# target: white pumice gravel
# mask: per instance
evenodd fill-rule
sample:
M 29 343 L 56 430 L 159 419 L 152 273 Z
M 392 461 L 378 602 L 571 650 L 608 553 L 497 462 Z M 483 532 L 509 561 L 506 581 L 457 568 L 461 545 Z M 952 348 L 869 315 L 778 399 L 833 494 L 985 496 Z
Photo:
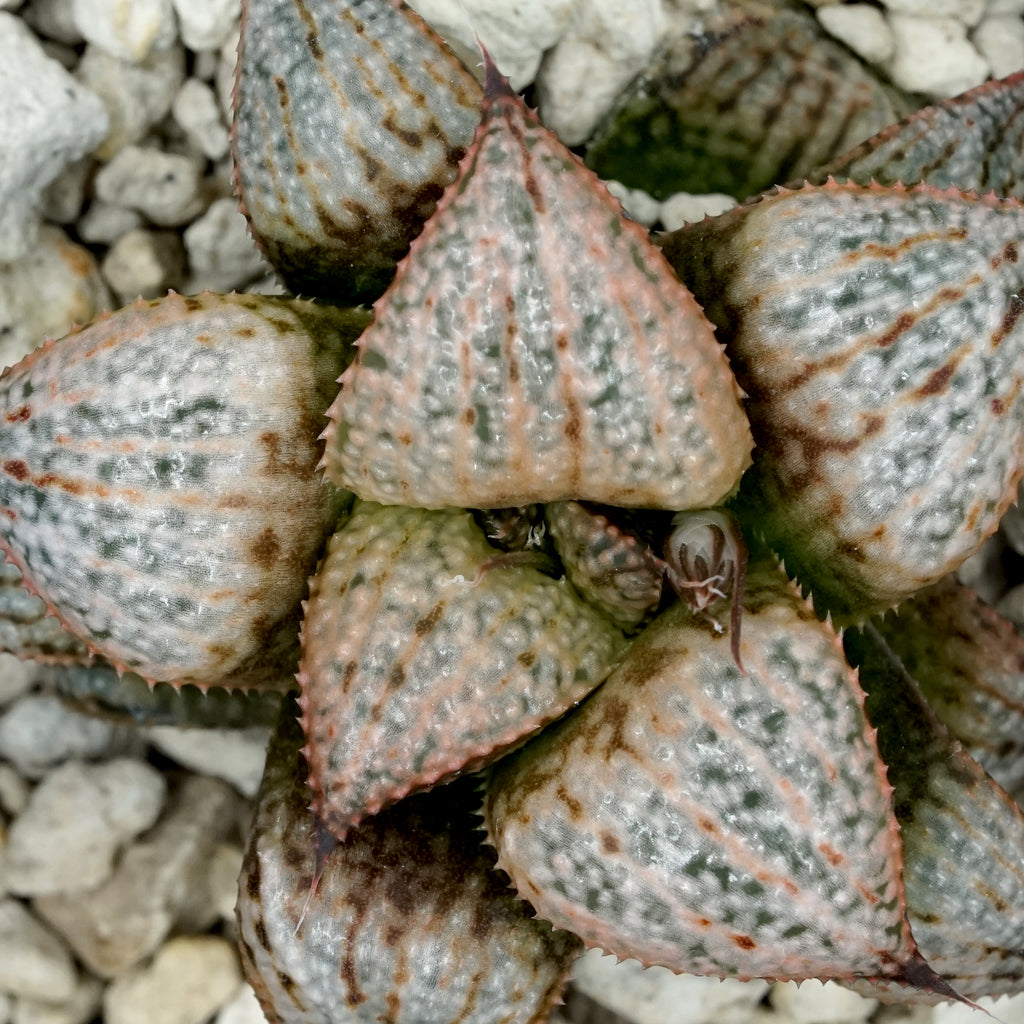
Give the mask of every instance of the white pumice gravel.
M 86 248 L 73 242 L 60 227 L 43 224 L 31 252 L 18 261 L 0 265 L 0 369 L 15 362 L 45 339 L 62 337 L 76 324 L 87 323 L 104 310 L 113 308 L 113 300 L 100 272 L 94 255 Z
M 141 760 L 119 759 L 96 764 L 68 761 L 46 776 L 34 789 L 23 812 L 13 822 L 8 832 L 7 855 L 7 890 L 23 897 L 87 891 L 107 880 L 113 870 L 115 857 L 125 844 L 155 823 L 160 813 L 167 788 L 163 775 Z
M 228 154 L 229 142 L 228 128 L 223 119 L 218 101 L 212 88 L 198 78 L 190 77 L 185 81 L 175 97 L 171 109 L 175 120 L 185 133 L 193 147 L 209 159 L 217 160 Z
M 183 936 L 171 939 L 158 952 L 151 963 L 133 970 L 115 980 L 107 989 L 104 998 L 104 1013 L 107 1024 L 202 1024 L 235 996 L 242 977 L 234 947 L 225 939 L 213 936 Z
M 233 886 L 267 732 L 233 735 L 161 727 L 149 730 L 82 716 L 37 688 L 36 668 L 0 653 L 0 1024 L 201 1024 L 263 1024 L 253 992 L 240 978 L 232 921 Z M 167 289 L 282 291 L 252 242 L 232 196 L 226 149 L 241 0 L 0 0 L 0 44 L 0 340 L 0 366 L 119 302 Z M 534 102 L 570 144 L 585 141 L 624 86 L 672 34 L 689 31 L 718 0 L 413 0 L 476 65 L 475 30 L 520 87 L 535 79 Z M 806 5 L 824 28 L 901 86 L 940 98 L 1024 64 L 1024 0 L 814 0 Z M 880 1008 L 834 985 L 773 986 L 682 977 L 590 952 L 576 967 L 576 986 L 598 1006 L 593 1024 L 973 1024 L 963 1007 Z M 13 849 L 15 888 L 61 888 L 72 870 L 50 852 L 63 821 L 71 811 L 53 811 L 34 839 L 32 817 L 46 804 L 48 780 L 76 776 L 67 791 L 122 762 L 146 778 L 158 765 L 168 793 L 158 818 L 140 835 L 121 834 L 106 877 L 79 892 L 17 897 L 8 892 Z M 1006 592 L 1007 536 L 1024 548 L 1012 522 L 960 571 L 962 577 L 1024 624 L 1024 587 Z M 647 194 L 611 185 L 629 213 L 644 224 L 669 228 L 732 206 L 730 197 L 679 195 L 659 203 Z M 1024 998 L 982 1003 L 1005 1024 L 1024 1024 Z M 103 797 L 80 798 L 94 821 L 102 815 Z M 564 1008 L 551 1023 L 573 1024 Z M 90 871 L 92 852 L 74 857 Z M 203 982 L 189 967 L 212 968 Z M 206 985 L 205 1002 L 186 1005 Z
M 166 293 L 174 284 L 180 284 L 184 265 L 184 255 L 181 238 L 175 233 L 163 231 L 159 232 L 140 227 L 120 236 L 110 247 L 101 266 L 103 277 L 122 305 L 137 297 L 155 298 Z
M 104 161 L 113 158 L 126 146 L 141 141 L 169 111 L 174 98 L 185 78 L 185 51 L 179 45 L 155 52 L 142 62 L 131 61 L 111 55 L 98 46 L 91 45 L 86 48 L 76 71 L 76 77 L 103 101 L 109 118 L 110 129 L 105 139 L 94 151 L 95 156 Z
M 968 39 L 966 22 L 952 17 L 923 17 L 892 13 L 888 18 L 894 41 L 894 52 L 888 67 L 894 82 L 903 89 L 937 98 L 954 96 L 982 83 L 989 74 L 989 65 Z
M 27 254 L 37 238 L 39 221 L 37 207 L 43 190 L 68 166 L 96 147 L 108 131 L 108 116 L 99 98 L 75 80 L 59 63 L 48 56 L 31 31 L 14 15 L 0 11 L 0 94 L 4 103 L 0 126 L 0 263 L 16 260 Z
M 170 0 L 72 0 L 70 11 L 73 22 L 83 37 L 115 57 L 136 62 L 144 61 L 154 50 L 166 49 L 174 44 L 177 34 L 174 10 Z
M 894 45 L 892 32 L 882 12 L 877 8 L 865 3 L 856 3 L 848 5 L 830 4 L 817 8 L 817 17 L 823 28 L 834 37 L 848 46 L 856 53 L 869 63 L 882 64 L 892 56 Z
M 177 14 L 180 33 L 184 45 L 194 51 L 205 51 L 216 50 L 226 42 L 237 26 L 241 11 L 241 0 L 173 0 L 173 5 Z
M 988 62 L 993 77 L 1004 77 L 1024 66 L 1024 21 L 1020 16 L 1008 15 L 988 17 L 979 24 L 972 34 L 972 41 L 984 59 Z
M 480 39 L 490 52 L 497 65 L 518 90 L 534 80 L 543 54 L 554 46 L 565 32 L 575 5 L 574 0 L 523 0 L 510 4 L 496 3 L 492 0 L 412 0 L 410 5 L 456 48 L 471 67 L 479 65 L 480 59 L 476 38 Z
M 155 224 L 162 226 L 183 226 L 200 214 L 203 208 L 200 192 L 201 166 L 196 160 L 182 154 L 165 152 L 154 146 L 132 146 L 124 147 L 97 175 L 95 181 L 96 194 L 99 198 L 112 203 L 119 202 L 140 212 Z

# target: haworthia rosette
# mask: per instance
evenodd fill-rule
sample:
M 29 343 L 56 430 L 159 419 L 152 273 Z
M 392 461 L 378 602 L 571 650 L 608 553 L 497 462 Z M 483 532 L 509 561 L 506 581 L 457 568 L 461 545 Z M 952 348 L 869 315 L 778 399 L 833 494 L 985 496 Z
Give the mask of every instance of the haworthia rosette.
M 269 754 L 239 883 L 237 914 L 243 967 L 268 1019 L 283 1024 L 375 1024 L 380 1021 L 415 1024 L 529 1024 L 546 1019 L 565 986 L 568 966 L 580 950 L 578 940 L 537 921 L 508 888 L 507 879 L 493 869 L 494 854 L 481 846 L 472 780 L 463 780 L 407 800 L 357 829 L 344 844 L 325 847 L 312 814 L 299 751 L 302 736 L 294 720 L 282 722 Z
M 806 176 L 814 168 L 895 121 L 900 114 L 895 97 L 865 66 L 825 33 L 808 13 L 749 1 L 713 4 L 688 32 L 671 41 L 624 95 L 613 113 L 588 146 L 586 162 L 602 176 L 644 189 L 662 200 L 677 192 L 725 192 L 742 199 L 771 186 Z
M 401 258 L 452 178 L 478 123 L 480 86 L 441 40 L 403 2 L 385 0 L 245 0 L 240 43 L 233 138 L 237 185 L 250 225 L 263 250 L 293 291 L 349 303 L 372 301 L 384 290 Z
M 757 445 L 751 493 L 758 495 L 757 524 L 822 606 L 843 620 L 855 620 L 892 605 L 949 573 L 982 544 L 1014 498 L 1024 465 L 1024 330 L 1020 249 L 1024 228 L 1024 207 L 1018 202 L 920 186 L 910 189 L 829 185 L 768 194 L 759 201 L 665 237 L 666 253 L 721 329 L 738 378 L 749 396 L 748 409 Z
M 970 590 L 951 578 L 903 603 L 898 612 L 874 623 L 877 630 L 920 686 L 924 697 L 948 730 L 1008 793 L 1024 801 L 1024 640 L 1011 624 Z
M 453 774 L 490 763 L 577 703 L 605 678 L 625 644 L 622 635 L 598 613 L 584 604 L 565 580 L 557 581 L 526 565 L 500 565 L 501 552 L 489 545 L 469 512 L 452 510 L 434 511 L 361 504 L 333 539 L 312 585 L 302 630 L 301 700 L 315 810 L 327 827 L 340 836 L 369 813 Z
M 731 371 L 703 316 L 637 224 L 625 220 L 617 202 L 500 81 L 491 67 L 482 125 L 459 174 L 382 300 L 330 414 L 326 459 L 328 478 L 370 500 L 432 508 L 455 506 L 490 508 L 572 498 L 637 507 L 689 508 L 715 504 L 731 492 L 749 461 L 750 435 Z
M 887 128 L 809 176 L 812 181 L 823 182 L 829 177 L 847 178 L 865 186 L 874 180 L 883 185 L 925 183 L 938 187 L 953 186 L 961 190 L 1024 198 L 1024 72 L 1000 80 L 987 82 L 970 91 L 936 105 L 923 108 L 902 121 Z
M 664 613 L 637 639 L 614 674 L 576 712 L 495 767 L 485 803 L 485 818 L 502 867 L 542 917 L 579 934 L 587 944 L 679 972 L 748 978 L 910 977 L 918 967 L 903 908 L 898 839 L 887 785 L 855 675 L 844 660 L 838 638 L 774 567 L 761 567 L 747 578 L 741 648 L 745 675 L 735 663 L 728 634 L 691 615 L 681 602 Z
M 321 451 L 316 439 L 339 372 L 368 317 L 304 302 L 245 295 L 172 296 L 134 304 L 30 355 L 0 376 L 0 546 L 69 629 L 120 669 L 130 669 L 150 680 L 275 687 L 297 657 L 299 603 L 324 541 L 335 523 L 344 496 L 324 486 L 315 470 Z
M 889 767 L 904 851 L 904 880 L 909 918 L 918 946 L 930 965 L 962 996 L 970 999 L 1024 991 L 1024 816 L 1019 808 L 949 734 L 929 708 L 916 683 L 870 622 L 861 632 L 851 632 L 846 641 L 868 691 L 867 710 L 878 731 L 879 748 Z M 924 992 L 921 1001 L 935 1001 Z

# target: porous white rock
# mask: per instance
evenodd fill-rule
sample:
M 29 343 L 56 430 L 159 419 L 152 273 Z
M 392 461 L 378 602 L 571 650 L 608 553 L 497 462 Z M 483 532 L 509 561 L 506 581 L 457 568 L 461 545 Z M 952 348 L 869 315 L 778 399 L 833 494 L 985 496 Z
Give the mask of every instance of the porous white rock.
M 108 114 L 110 126 L 107 136 L 95 150 L 95 156 L 104 161 L 110 160 L 124 147 L 142 140 L 147 134 L 168 112 L 175 96 L 185 78 L 185 55 L 182 47 L 176 46 L 154 52 L 143 61 L 135 62 L 115 57 L 97 46 L 91 45 L 86 48 L 75 73 L 78 79 L 102 100 Z
M 660 0 L 595 0 L 591 3 L 577 5 L 561 39 L 542 61 L 536 83 L 542 117 L 567 145 L 575 145 L 586 140 L 600 121 L 610 110 L 623 87 L 650 62 L 652 56 L 674 26 Z
M 7 860 L 9 890 L 21 896 L 81 891 L 94 887 L 110 876 L 119 848 L 157 821 L 166 790 L 164 776 L 146 763 L 131 759 L 117 759 L 103 763 L 67 762 L 46 776 L 32 792 L 28 805 L 9 828 Z
M 190 77 L 184 83 L 175 97 L 171 108 L 174 119 L 184 132 L 190 144 L 199 152 L 210 159 L 218 160 L 227 154 L 229 146 L 228 130 L 222 118 L 219 104 L 212 88 L 197 78 Z
M 895 48 L 888 69 L 893 81 L 902 88 L 938 99 L 950 97 L 972 88 L 985 80 L 989 71 L 988 64 L 969 41 L 965 24 L 954 18 L 927 18 L 893 13 L 888 17 Z
M 472 67 L 480 64 L 479 49 L 476 42 L 477 35 L 490 53 L 498 67 L 511 81 L 514 89 L 521 89 L 534 80 L 543 53 L 555 45 L 565 31 L 574 6 L 574 0 L 519 0 L 515 3 L 496 3 L 492 0 L 413 0 L 410 4 Z
M 11 1024 L 86 1024 L 94 1019 L 102 1001 L 103 984 L 98 980 L 84 975 L 79 977 L 72 995 L 66 1000 L 57 1003 L 51 1000 L 20 998 L 15 1001 Z
M 22 997 L 55 1001 L 70 999 L 74 993 L 77 981 L 76 972 L 71 955 L 60 939 L 35 918 L 20 901 L 10 898 L 0 899 L 0 991 Z
M 70 710 L 54 696 L 43 694 L 30 694 L 17 701 L 0 716 L 0 757 L 14 764 L 20 773 L 30 779 L 40 779 L 52 766 L 69 759 L 90 759 L 141 750 L 140 742 L 135 730 Z
M 986 0 L 881 0 L 882 4 L 890 11 L 900 15 L 927 18 L 953 18 L 968 26 L 976 25 L 986 12 Z
M 572 978 L 578 989 L 590 998 L 636 1024 L 747 1024 L 754 1008 L 768 989 L 768 982 L 744 982 L 680 975 L 660 967 L 643 968 L 639 962 L 632 960 L 617 962 L 614 956 L 601 954 L 600 950 L 590 950 L 574 964 Z
M 238 844 L 223 842 L 215 846 L 207 864 L 207 876 L 205 882 L 208 909 L 225 922 L 234 922 L 238 882 L 243 860 L 243 851 Z
M 728 210 L 737 204 L 734 197 L 721 193 L 693 194 L 682 192 L 672 195 L 660 204 L 660 219 L 664 228 L 669 231 L 675 230 L 687 223 L 696 223 L 708 216 L 715 216 Z
M 177 39 L 177 28 L 171 0 L 72 0 L 71 15 L 78 30 L 87 41 L 98 46 L 114 57 L 141 63 L 152 51 L 169 48 Z
M 164 294 L 173 283 L 177 282 L 183 270 L 184 257 L 179 235 L 169 232 L 159 232 L 138 227 L 119 237 L 109 249 L 101 266 L 102 275 L 123 305 L 138 297 L 154 298 Z
M 1024 583 L 1013 587 L 1000 597 L 995 605 L 997 611 L 1017 626 L 1018 630 L 1024 631 Z
M 983 997 L 976 1000 L 979 1007 L 990 1016 L 986 1017 L 968 1005 L 945 1002 L 934 1007 L 931 1024 L 978 1024 L 979 1020 L 993 1020 L 1005 1024 L 1024 1024 L 1024 993 L 998 999 Z
M 85 157 L 68 165 L 62 173 L 43 191 L 40 201 L 40 213 L 45 220 L 60 224 L 69 224 L 75 221 L 79 215 L 85 200 L 87 185 L 94 166 L 94 160 L 90 157 Z
M 238 24 L 241 12 L 241 0 L 172 0 L 178 16 L 180 34 L 185 46 L 196 51 L 214 50 L 222 46 Z
M 205 289 L 224 292 L 240 288 L 257 277 L 266 273 L 269 267 L 251 238 L 245 218 L 238 209 L 237 201 L 231 198 L 223 198 L 214 201 L 204 215 L 191 224 L 184 232 L 184 242 L 188 255 L 192 276 L 184 290 L 194 293 Z
M 1015 15 L 1019 16 L 1024 14 L 1024 0 L 989 0 L 986 12 L 989 17 L 1008 15 Z
M 8 764 L 0 761 L 0 810 L 12 817 L 19 815 L 27 805 L 31 789 L 29 783 Z
M 850 5 L 831 4 L 817 8 L 817 18 L 827 32 L 848 46 L 866 61 L 881 64 L 893 54 L 894 42 L 891 30 L 883 14 L 876 8 L 864 3 L 855 3 Z
M 55 41 L 72 46 L 82 43 L 84 39 L 74 22 L 71 11 L 73 0 L 32 0 L 21 13 L 24 20 L 40 35 Z
M 38 207 L 42 191 L 72 162 L 79 159 L 99 144 L 108 130 L 108 117 L 100 99 L 74 79 L 57 61 L 49 57 L 31 31 L 14 15 L 0 11 L 0 95 L 5 103 L 0 123 L 0 263 L 20 259 L 35 241 L 39 224 Z
M 95 184 L 97 197 L 107 202 L 116 202 L 138 210 L 157 226 L 179 226 L 193 219 L 203 209 L 200 194 L 200 167 L 197 161 L 184 155 L 164 152 L 154 147 L 132 145 L 124 148 L 97 174 Z
M 0 708 L 10 704 L 29 690 L 33 684 L 37 675 L 37 668 L 33 663 L 21 660 L 11 654 L 4 652 L 0 652 Z M 3 364 L 3 359 L 0 355 L 0 368 Z
M 220 915 L 222 879 L 209 869 L 221 844 L 233 833 L 239 797 L 226 783 L 201 776 L 190 776 L 170 795 L 166 812 L 150 832 L 125 850 L 111 878 L 88 892 L 35 899 L 36 911 L 68 941 L 77 956 L 91 971 L 107 979 L 121 974 L 153 953 L 172 930 L 204 930 L 214 924 Z
M 245 982 L 240 986 L 236 995 L 221 1009 L 216 1018 L 214 1024 L 265 1024 L 266 1020 L 255 993 L 249 984 Z
M 770 1002 L 777 1012 L 785 1015 L 798 1024 L 857 1024 L 868 1019 L 878 1005 L 878 1000 L 866 998 L 831 981 L 823 982 L 813 979 L 801 983 L 791 982 L 776 983 L 771 989 Z
M 661 204 L 646 192 L 640 189 L 632 189 L 614 180 L 604 182 L 610 193 L 617 198 L 628 216 L 642 224 L 649 227 L 659 220 Z
M 982 21 L 973 32 L 971 38 L 981 55 L 988 61 L 993 78 L 1002 78 L 1024 67 L 1024 21 L 1020 16 L 1007 15 L 989 17 Z
M 0 266 L 0 368 L 12 364 L 49 338 L 61 338 L 73 325 L 87 323 L 102 311 L 112 308 L 112 299 L 104 283 L 95 259 L 89 250 L 71 241 L 59 227 L 44 224 L 34 246 L 20 260 Z
M 200 1024 L 217 1012 L 234 997 L 242 979 L 235 949 L 228 941 L 214 936 L 190 936 L 172 939 L 159 950 L 150 965 L 136 969 L 114 980 L 104 994 L 104 1024 Z
M 144 220 L 139 212 L 119 205 L 98 200 L 93 200 L 77 224 L 78 232 L 81 238 L 88 243 L 110 245 L 122 235 L 142 225 Z
M 255 797 L 261 779 L 270 732 L 268 728 L 228 729 L 181 728 L 174 726 L 151 726 L 144 733 L 158 749 L 184 766 L 230 783 L 246 796 Z

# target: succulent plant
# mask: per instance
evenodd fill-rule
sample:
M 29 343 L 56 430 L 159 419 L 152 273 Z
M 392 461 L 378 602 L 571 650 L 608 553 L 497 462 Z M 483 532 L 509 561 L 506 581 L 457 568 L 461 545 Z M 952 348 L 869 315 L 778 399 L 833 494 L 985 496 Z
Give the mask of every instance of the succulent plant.
M 532 1021 L 546 1018 L 583 943 L 679 971 L 736 977 L 837 978 L 897 1000 L 979 997 L 1024 987 L 1024 817 L 1007 792 L 1021 784 L 1019 724 L 1000 731 L 1003 708 L 1020 709 L 1020 640 L 993 610 L 923 590 L 953 570 L 995 530 L 1022 477 L 1021 202 L 934 184 L 841 183 L 808 166 L 817 184 L 778 190 L 654 243 L 510 90 L 485 55 L 483 87 L 399 0 L 249 0 L 241 38 L 234 146 L 239 191 L 255 236 L 291 286 L 320 300 L 207 295 L 136 304 L 46 346 L 0 376 L 0 644 L 112 699 L 113 682 L 256 691 L 258 702 L 299 682 L 298 703 L 284 702 L 238 891 L 242 959 L 270 1021 Z M 918 152 L 965 117 L 987 153 L 1021 106 L 1021 80 L 1015 78 L 911 119 L 841 158 L 838 132 L 810 127 L 801 137 L 817 162 L 883 177 L 897 137 L 900 165 L 942 174 L 943 161 Z M 701 53 L 700 74 L 729 93 L 751 24 L 769 26 L 793 54 L 819 55 L 803 21 L 732 5 Z M 910 598 L 912 629 L 875 615 Z M 828 55 L 800 64 L 819 85 L 832 70 Z M 869 81 L 850 109 L 885 106 Z M 1013 170 L 995 176 L 1011 193 L 1021 182 Z M 375 300 L 372 313 L 336 304 Z M 775 144 L 794 146 L 792 122 Z

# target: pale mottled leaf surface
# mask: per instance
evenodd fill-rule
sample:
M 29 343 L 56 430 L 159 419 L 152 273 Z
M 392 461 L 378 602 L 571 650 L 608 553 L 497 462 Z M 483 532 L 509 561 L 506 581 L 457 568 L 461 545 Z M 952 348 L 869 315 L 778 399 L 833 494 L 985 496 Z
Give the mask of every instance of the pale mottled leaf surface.
M 1024 198 L 1024 73 L 1018 73 L 1001 80 L 987 82 L 966 93 L 933 106 L 926 107 L 884 130 L 809 176 L 814 182 L 824 182 L 829 175 L 867 185 L 873 180 L 885 185 L 926 183 L 938 187 L 953 186 L 961 190 Z
M 822 30 L 813 17 L 802 11 L 748 2 L 716 4 L 692 30 L 678 37 L 636 81 L 589 145 L 586 159 L 602 178 L 618 180 L 663 199 L 677 192 L 724 192 L 742 199 L 771 186 L 807 176 L 811 170 L 893 122 L 902 112 L 899 100 L 866 67 Z
M 930 965 L 962 996 L 972 999 L 1024 991 L 1024 818 L 1019 807 L 953 739 L 931 711 L 913 680 L 870 623 L 861 635 L 851 634 L 847 641 L 868 691 L 868 711 L 877 729 L 880 750 L 889 767 L 904 850 L 904 880 L 909 918 L 918 946 Z
M 1024 231 L 1024 208 L 1018 202 L 918 187 L 911 190 L 833 185 L 780 192 L 665 238 L 666 253 L 721 329 L 740 383 L 749 395 L 748 409 L 757 444 L 751 492 L 758 495 L 757 522 L 822 607 L 847 620 L 889 607 L 953 570 L 991 534 L 1016 494 L 1024 452 L 1024 335 L 1020 241 Z
M 580 594 L 624 630 L 635 630 L 654 614 L 661 599 L 664 575 L 659 560 L 641 538 L 612 521 L 604 511 L 573 501 L 551 503 L 545 507 L 545 520 L 568 578 Z
M 233 145 L 238 187 L 250 225 L 263 250 L 292 290 L 348 303 L 372 301 L 384 290 L 399 261 L 452 178 L 479 121 L 480 88 L 474 78 L 416 14 L 394 0 L 245 0 L 236 88 Z
M 970 590 L 950 578 L 902 604 L 897 615 L 888 615 L 874 625 L 920 686 L 925 699 L 949 731 L 1006 791 L 1020 802 L 1024 795 L 1024 640 L 1011 624 Z
M 491 564 L 500 553 L 489 545 L 468 511 L 424 511 L 359 503 L 347 524 L 331 540 L 325 560 L 313 582 L 303 625 L 303 652 L 299 677 L 315 810 L 327 826 L 341 837 L 360 819 L 414 790 L 424 788 L 453 773 L 487 764 L 564 712 L 603 681 L 626 642 L 605 618 L 582 602 L 565 580 L 557 581 L 528 566 Z
M 0 651 L 12 653 L 20 657 L 41 660 L 78 661 L 89 658 L 86 646 L 72 634 L 63 628 L 58 618 L 47 614 L 46 603 L 29 590 L 19 569 L 13 564 L 0 562 Z
M 328 478 L 370 500 L 432 508 L 457 506 L 490 508 L 572 498 L 639 507 L 687 508 L 715 504 L 731 492 L 749 461 L 750 435 L 732 373 L 704 317 L 637 224 L 624 220 L 617 201 L 503 86 L 492 82 L 481 127 L 459 175 L 381 302 L 331 412 L 326 457 Z
M 118 667 L 157 681 L 276 686 L 297 655 L 298 606 L 320 550 L 342 507 L 343 496 L 324 486 L 315 471 L 321 450 L 317 438 L 337 375 L 350 353 L 352 340 L 367 320 L 363 314 L 314 307 L 311 303 L 254 296 L 174 296 L 136 303 L 30 355 L 0 378 L 0 545 L 70 630 Z
M 889 790 L 862 706 L 863 696 L 835 635 L 776 569 L 763 567 L 748 577 L 741 646 L 744 676 L 734 662 L 728 632 L 718 633 L 679 603 L 665 612 L 637 639 L 616 671 L 576 712 L 494 768 L 484 811 L 501 866 L 542 917 L 579 934 L 588 945 L 682 972 L 736 977 L 825 978 L 857 974 L 897 976 L 915 960 L 903 909 L 899 849 Z
M 545 1019 L 564 988 L 568 967 L 581 948 L 575 938 L 532 919 L 530 910 L 508 890 L 508 879 L 493 869 L 494 853 L 481 846 L 472 780 L 464 780 L 409 799 L 356 829 L 346 842 L 325 850 L 308 805 L 310 796 L 299 751 L 301 733 L 293 719 L 283 721 L 271 746 L 239 885 L 239 942 L 244 969 L 269 1020 L 285 1024 L 376 1024 L 383 1019 L 398 1024 L 531 1024 Z

